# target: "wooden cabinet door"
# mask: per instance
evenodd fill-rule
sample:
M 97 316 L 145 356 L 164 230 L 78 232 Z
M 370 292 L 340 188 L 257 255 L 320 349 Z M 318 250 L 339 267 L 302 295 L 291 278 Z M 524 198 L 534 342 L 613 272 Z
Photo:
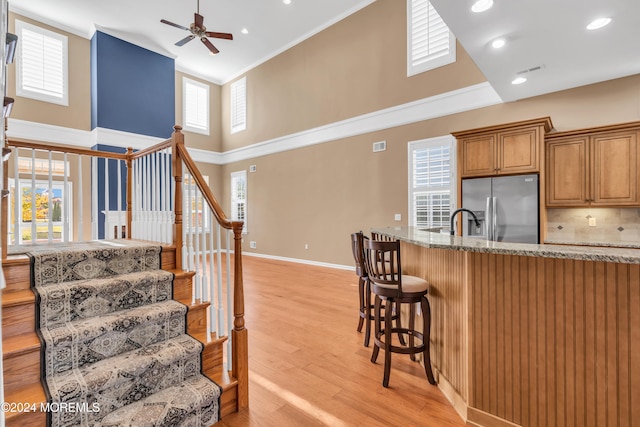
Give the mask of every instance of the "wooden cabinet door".
M 497 149 L 498 161 L 498 174 L 507 174 L 531 172 L 535 172 L 539 171 L 539 141 L 538 128 L 529 128 L 506 132 L 502 132 L 498 133 L 498 145 Z
M 595 135 L 591 136 L 592 152 L 591 160 L 592 178 L 591 192 L 592 205 L 606 206 L 615 205 L 633 205 L 638 203 L 638 131 L 621 131 Z
M 547 179 L 546 192 L 547 206 L 587 206 L 589 197 L 588 160 L 589 136 L 580 136 L 569 139 L 550 142 L 547 147 Z
M 462 177 L 475 176 L 480 176 L 495 175 L 497 167 L 495 163 L 495 135 L 488 135 L 484 136 L 461 139 L 461 150 L 460 155 L 463 160 L 462 165 Z

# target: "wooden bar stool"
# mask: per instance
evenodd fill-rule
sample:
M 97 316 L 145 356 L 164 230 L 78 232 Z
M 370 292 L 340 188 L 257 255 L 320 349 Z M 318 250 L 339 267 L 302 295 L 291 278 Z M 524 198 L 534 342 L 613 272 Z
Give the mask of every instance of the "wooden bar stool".
M 429 340 L 431 319 L 430 305 L 427 296 L 429 285 L 427 281 L 418 277 L 401 274 L 400 241 L 385 241 L 363 240 L 365 266 L 372 291 L 375 296 L 374 309 L 374 346 L 371 361 L 375 363 L 381 348 L 385 351 L 383 386 L 388 387 L 391 363 L 391 353 L 409 354 L 414 361 L 416 353 L 423 353 L 426 376 L 430 384 L 436 384 L 430 361 L 430 344 Z M 410 309 L 409 328 L 403 328 L 398 325 L 392 327 L 390 310 L 385 310 L 383 319 L 382 306 L 383 300 L 387 306 L 396 305 L 399 316 L 401 304 L 411 304 L 412 308 L 417 302 L 421 306 L 423 322 L 423 333 L 414 329 L 414 309 Z M 407 334 L 409 343 L 405 346 L 401 341 L 400 346 L 392 344 L 392 333 Z M 416 346 L 415 338 L 422 342 Z M 381 263 L 380 260 L 389 260 Z
M 359 286 L 359 320 L 357 330 L 360 333 L 365 325 L 364 347 L 369 347 L 371 331 L 371 322 L 375 319 L 372 311 L 374 307 L 371 301 L 371 292 L 370 283 L 364 261 L 364 249 L 363 242 L 370 239 L 360 231 L 351 234 L 352 250 L 355 263 L 355 269 L 359 279 L 358 288 Z M 396 321 L 397 327 L 401 327 L 400 323 L 399 307 L 396 307 L 396 311 L 392 315 L 391 319 Z M 404 338 L 400 333 L 399 338 L 404 345 Z M 384 309 L 384 305 L 380 308 Z

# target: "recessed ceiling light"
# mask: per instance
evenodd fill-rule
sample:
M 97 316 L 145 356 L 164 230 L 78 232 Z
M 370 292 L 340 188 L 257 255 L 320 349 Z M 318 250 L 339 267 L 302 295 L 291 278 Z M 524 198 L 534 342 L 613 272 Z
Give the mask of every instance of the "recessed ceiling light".
M 246 35 L 249 32 L 247 28 L 243 28 L 241 31 L 241 33 Z
M 283 3 L 287 5 L 290 4 L 291 4 L 291 0 L 282 0 Z
M 528 80 L 524 77 L 517 77 L 511 82 L 512 84 L 517 85 L 525 83 Z
M 611 22 L 611 18 L 598 18 L 593 21 L 585 27 L 589 30 L 593 30 L 601 28 L 607 25 Z
M 499 39 L 495 39 L 491 44 L 492 47 L 496 49 L 499 49 L 505 46 L 506 42 L 505 39 L 501 38 L 497 38 Z
M 474 12 L 478 13 L 483 12 L 487 10 L 492 7 L 493 3 L 493 0 L 477 0 L 473 5 L 471 9 Z

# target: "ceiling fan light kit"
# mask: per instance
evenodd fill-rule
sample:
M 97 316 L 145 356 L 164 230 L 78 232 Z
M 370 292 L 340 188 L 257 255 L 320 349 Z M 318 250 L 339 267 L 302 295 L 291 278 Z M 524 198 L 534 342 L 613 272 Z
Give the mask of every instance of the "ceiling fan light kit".
M 212 55 L 219 53 L 219 50 L 209 41 L 208 37 L 230 40 L 233 40 L 233 35 L 229 33 L 224 33 L 207 31 L 203 23 L 205 18 L 199 13 L 199 0 L 197 1 L 197 10 L 194 14 L 194 22 L 190 24 L 189 28 L 183 26 L 164 19 L 159 22 L 190 32 L 191 34 L 175 43 L 175 46 L 179 47 L 184 45 L 195 38 L 198 37 L 207 48 Z

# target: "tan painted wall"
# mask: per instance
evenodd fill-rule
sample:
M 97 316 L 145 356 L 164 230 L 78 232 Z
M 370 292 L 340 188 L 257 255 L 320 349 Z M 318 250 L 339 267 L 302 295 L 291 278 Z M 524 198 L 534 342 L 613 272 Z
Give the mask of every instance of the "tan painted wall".
M 557 130 L 564 130 L 622 122 L 640 120 L 640 75 L 626 78 L 426 121 L 227 165 L 222 168 L 225 185 L 224 207 L 229 207 L 227 186 L 230 172 L 247 168 L 251 164 L 257 165 L 257 173 L 248 175 L 248 232 L 244 244 L 244 251 L 346 265 L 352 265 L 349 234 L 358 230 L 369 231 L 371 227 L 407 225 L 408 215 L 408 199 L 407 142 L 444 135 L 461 130 L 545 116 L 550 115 Z M 387 152 L 372 153 L 371 143 L 380 140 L 387 140 Z M 402 222 L 394 222 L 394 213 L 402 213 Z M 248 241 L 256 241 L 257 249 L 249 249 Z
M 9 31 L 15 33 L 15 18 L 30 23 L 64 35 L 68 37 L 68 49 L 69 71 L 68 77 L 69 91 L 69 106 L 64 106 L 16 96 L 16 68 L 15 63 L 7 67 L 7 95 L 16 99 L 11 117 L 17 119 L 83 130 L 91 130 L 90 61 L 90 40 L 66 32 L 16 14 L 9 13 Z
M 401 0 L 377 0 L 369 6 L 350 16 L 324 31 L 308 39 L 247 73 L 247 130 L 229 135 L 229 83 L 222 88 L 223 114 L 223 147 L 225 151 L 342 120 L 486 81 L 484 77 L 463 49 L 458 45 L 456 63 L 408 78 L 406 61 L 406 2 Z
M 209 86 L 210 101 L 209 108 L 210 115 L 209 117 L 210 133 L 207 135 L 186 131 L 182 131 L 185 135 L 185 144 L 190 147 L 217 152 L 221 151 L 221 114 L 220 110 L 221 106 L 221 88 L 219 85 L 212 83 L 182 72 L 176 71 L 175 80 L 176 95 L 175 100 L 176 124 L 183 125 L 184 122 L 182 118 L 183 112 L 183 85 L 183 76 Z
M 408 208 L 407 191 L 407 142 L 447 134 L 454 131 L 550 115 L 558 131 L 640 119 L 640 75 L 627 78 L 398 127 L 309 147 L 222 166 L 200 164 L 202 172 L 212 177 L 219 173 L 220 179 L 211 181 L 215 195 L 223 195 L 221 202 L 227 213 L 229 208 L 229 173 L 256 165 L 257 173 L 248 173 L 248 233 L 245 237 L 244 251 L 347 265 L 352 265 L 348 234 L 357 230 L 367 231 L 373 226 L 406 225 Z M 199 138 L 194 134 L 186 135 L 187 146 L 217 151 L 216 144 L 225 151 L 342 120 L 481 82 L 485 80 L 463 49 L 458 45 L 458 62 L 414 77 L 406 77 L 405 2 L 398 0 L 378 0 L 368 7 L 247 73 L 248 110 L 248 131 L 229 136 L 228 97 L 229 84 L 224 85 L 218 92 L 221 101 L 220 140 Z M 371 152 L 371 142 L 387 140 L 387 151 L 375 154 Z M 27 115 L 25 110 L 21 119 L 52 123 L 36 113 Z M 44 114 L 53 116 L 57 124 L 64 120 L 52 109 Z M 402 222 L 392 221 L 395 213 L 402 213 Z M 255 250 L 249 250 L 249 240 L 258 242 Z M 177 107 L 177 119 L 182 109 Z

